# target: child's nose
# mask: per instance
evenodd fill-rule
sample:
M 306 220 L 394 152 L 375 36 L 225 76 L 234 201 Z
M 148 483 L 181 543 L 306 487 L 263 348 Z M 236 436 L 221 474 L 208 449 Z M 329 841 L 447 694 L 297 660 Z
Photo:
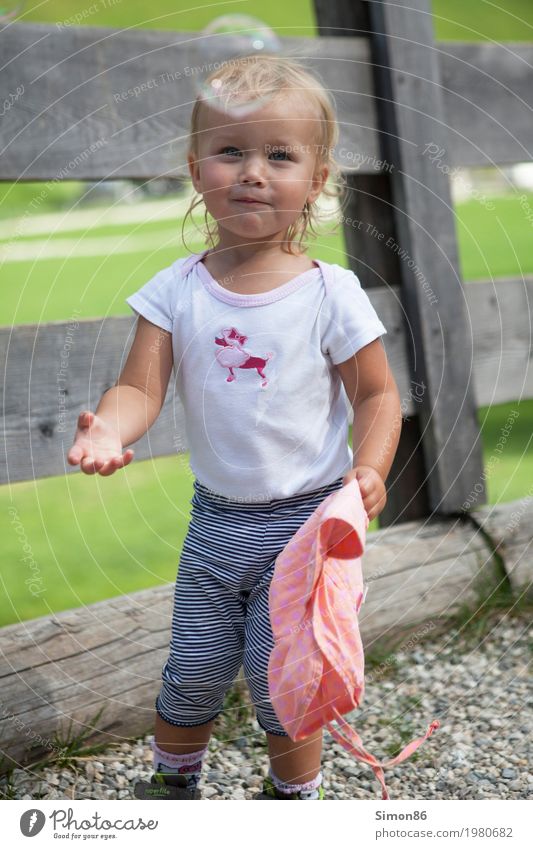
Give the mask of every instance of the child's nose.
M 265 182 L 265 176 L 264 163 L 260 155 L 251 154 L 243 157 L 240 178 L 240 182 Z

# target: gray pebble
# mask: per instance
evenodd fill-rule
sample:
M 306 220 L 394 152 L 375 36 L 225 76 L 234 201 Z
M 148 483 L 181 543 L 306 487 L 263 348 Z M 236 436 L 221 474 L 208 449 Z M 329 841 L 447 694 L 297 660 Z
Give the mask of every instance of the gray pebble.
M 331 782 L 331 789 L 332 789 L 336 792 L 341 792 L 345 791 L 346 787 L 346 785 L 339 782 Z
M 343 766 L 341 769 L 342 772 L 347 775 L 355 778 L 359 777 L 361 773 L 361 769 L 351 766 Z
M 211 786 L 205 786 L 205 785 L 201 787 L 202 796 L 206 799 L 209 799 L 217 795 L 217 791 L 215 787 Z
M 501 774 L 502 778 L 507 779 L 515 779 L 517 774 L 515 770 L 510 768 L 506 768 L 501 771 Z

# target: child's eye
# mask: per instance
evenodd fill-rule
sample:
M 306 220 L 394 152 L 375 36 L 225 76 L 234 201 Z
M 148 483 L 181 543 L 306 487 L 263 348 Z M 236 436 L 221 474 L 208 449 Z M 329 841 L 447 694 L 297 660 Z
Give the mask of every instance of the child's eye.
M 270 151 L 269 155 L 272 157 L 276 157 L 278 161 L 285 161 L 290 159 L 288 152 L 282 149 L 277 149 L 279 150 Z M 223 155 L 234 156 L 241 156 L 241 151 L 234 146 L 228 146 L 223 147 L 219 152 Z
M 288 152 L 282 149 L 281 149 L 270 152 L 272 156 L 279 156 L 283 159 L 281 161 L 290 159 Z
M 225 147 L 221 149 L 221 153 L 224 154 L 228 153 L 230 150 L 232 153 L 227 155 L 234 155 L 239 154 L 239 151 L 236 147 L 232 146 L 225 146 Z

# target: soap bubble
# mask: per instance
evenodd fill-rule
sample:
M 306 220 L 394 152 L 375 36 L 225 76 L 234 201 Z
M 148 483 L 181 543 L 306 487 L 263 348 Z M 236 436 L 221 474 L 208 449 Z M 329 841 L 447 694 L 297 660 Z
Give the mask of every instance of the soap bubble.
M 244 92 L 235 95 L 232 82 L 224 83 L 215 77 L 208 83 L 207 78 L 221 67 L 232 63 L 236 65 L 246 57 L 264 54 L 278 54 L 281 50 L 281 42 L 270 27 L 258 19 L 245 15 L 232 14 L 215 18 L 201 33 L 193 46 L 193 64 L 187 71 L 192 77 L 196 96 L 201 97 L 210 107 L 236 118 L 252 113 L 268 103 L 277 93 L 277 89 Z
M 0 2 L 0 25 L 8 22 L 19 16 L 25 6 L 25 2 Z

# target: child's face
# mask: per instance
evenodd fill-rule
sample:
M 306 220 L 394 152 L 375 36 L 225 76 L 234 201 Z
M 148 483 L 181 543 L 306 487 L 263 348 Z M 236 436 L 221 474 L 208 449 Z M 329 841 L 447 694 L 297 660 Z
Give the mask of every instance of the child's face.
M 208 211 L 218 224 L 221 244 L 230 245 L 252 240 L 283 239 L 288 228 L 301 213 L 306 201 L 313 202 L 318 196 L 327 178 L 327 165 L 317 167 L 317 122 L 311 111 L 294 98 L 290 101 L 279 99 L 237 120 L 223 113 L 204 106 L 201 111 L 197 159 L 188 155 L 189 169 L 195 190 L 202 194 Z M 253 198 L 257 203 L 247 202 L 244 198 Z

